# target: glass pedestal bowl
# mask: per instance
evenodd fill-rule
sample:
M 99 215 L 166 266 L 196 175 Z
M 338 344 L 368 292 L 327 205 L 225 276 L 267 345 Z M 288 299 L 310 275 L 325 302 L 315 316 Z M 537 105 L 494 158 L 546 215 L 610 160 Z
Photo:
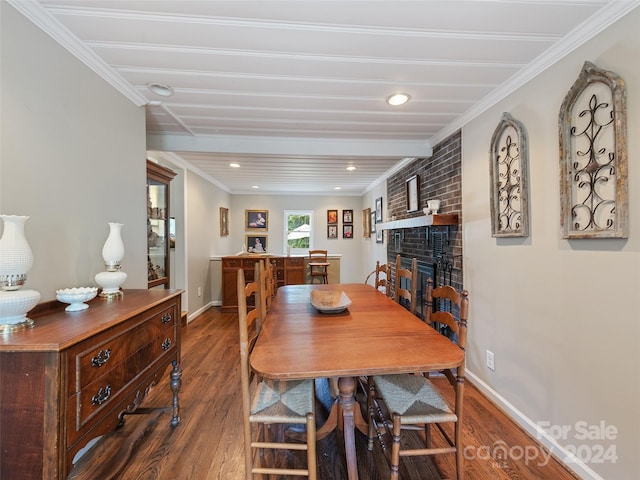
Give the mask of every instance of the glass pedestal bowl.
M 96 297 L 98 291 L 98 287 L 76 287 L 70 288 L 60 289 L 56 291 L 56 298 L 61 302 L 70 304 L 64 310 L 69 312 L 85 310 L 90 306 L 83 302 L 86 302 Z

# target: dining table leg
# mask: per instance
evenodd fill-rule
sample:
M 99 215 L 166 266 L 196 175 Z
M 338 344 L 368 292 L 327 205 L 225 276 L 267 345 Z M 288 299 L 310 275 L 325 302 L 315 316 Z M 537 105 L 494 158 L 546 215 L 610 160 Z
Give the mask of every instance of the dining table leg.
M 354 412 L 356 403 L 354 395 L 356 384 L 354 377 L 340 377 L 338 381 L 339 395 L 339 401 L 342 411 L 345 448 L 345 453 L 347 464 L 348 480 L 357 480 L 358 476 L 355 443 L 355 431 Z

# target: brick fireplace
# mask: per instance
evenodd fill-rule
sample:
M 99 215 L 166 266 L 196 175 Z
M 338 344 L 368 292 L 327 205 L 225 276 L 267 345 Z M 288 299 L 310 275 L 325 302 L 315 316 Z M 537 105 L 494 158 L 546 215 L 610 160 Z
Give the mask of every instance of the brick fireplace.
M 409 266 L 412 257 L 417 258 L 419 274 L 418 287 L 418 314 L 422 319 L 424 308 L 424 296 L 427 278 L 431 275 L 436 285 L 448 284 L 459 290 L 463 287 L 462 268 L 461 169 L 461 132 L 460 130 L 435 146 L 431 158 L 416 160 L 387 179 L 387 206 L 388 216 L 398 220 L 423 215 L 422 208 L 427 206 L 427 200 L 436 198 L 441 200 L 440 213 L 458 213 L 460 224 L 446 227 L 419 227 L 388 230 L 386 236 L 388 262 L 394 266 L 398 253 L 402 258 L 403 265 Z M 419 212 L 406 212 L 406 180 L 414 175 L 419 175 Z

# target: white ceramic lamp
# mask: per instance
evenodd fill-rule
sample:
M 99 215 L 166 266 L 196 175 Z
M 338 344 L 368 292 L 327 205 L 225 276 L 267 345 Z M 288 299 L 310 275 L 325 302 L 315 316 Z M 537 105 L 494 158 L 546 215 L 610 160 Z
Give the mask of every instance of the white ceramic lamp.
M 24 283 L 26 279 L 26 275 L 33 265 L 33 257 L 31 249 L 25 237 L 24 230 L 24 225 L 29 216 L 5 215 L 0 215 L 4 224 L 4 228 L 2 238 L 0 238 L 0 287 L 6 291 L 19 289 Z
M 26 281 L 27 274 L 33 264 L 33 257 L 31 249 L 24 234 L 24 225 L 29 216 L 0 215 L 4 223 L 3 233 L 0 239 L 0 332 L 4 333 L 19 329 L 32 327 L 35 323 L 25 315 L 36 306 L 40 299 L 40 293 L 33 290 L 19 290 Z
M 109 298 L 122 295 L 120 287 L 127 278 L 127 273 L 120 271 L 120 263 L 124 255 L 124 245 L 121 236 L 121 231 L 123 224 L 109 222 L 110 229 L 108 237 L 103 247 L 102 252 L 103 258 L 105 262 L 106 271 L 98 273 L 95 277 L 96 283 L 102 288 L 100 296 Z

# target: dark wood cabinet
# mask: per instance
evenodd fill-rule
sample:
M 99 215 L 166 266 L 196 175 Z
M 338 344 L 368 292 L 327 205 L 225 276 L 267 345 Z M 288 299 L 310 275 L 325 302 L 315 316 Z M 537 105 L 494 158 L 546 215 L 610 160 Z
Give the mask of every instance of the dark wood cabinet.
M 290 257 L 266 255 L 244 255 L 242 256 L 234 256 L 222 257 L 222 311 L 232 311 L 237 310 L 237 271 L 240 267 L 244 270 L 245 278 L 247 282 L 253 281 L 255 263 L 261 260 L 274 262 L 277 287 L 294 284 L 305 284 L 305 257 Z
M 121 420 L 123 414 L 135 411 L 142 403 L 151 386 L 158 383 L 169 367 L 172 379 L 170 384 L 174 394 L 174 404 L 170 408 L 172 425 L 178 425 L 178 391 L 180 383 L 181 291 L 161 290 L 124 290 L 123 297 L 113 300 L 98 297 L 89 303 L 89 309 L 79 312 L 65 312 L 63 304 L 58 308 L 51 307 L 41 315 L 29 315 L 35 322 L 35 327 L 0 337 L 0 470 L 2 478 L 65 480 L 72 469 L 74 456 L 91 440 L 112 431 Z
M 148 249 L 148 288 L 159 286 L 170 289 L 170 267 L 169 254 L 171 242 L 176 240 L 170 235 L 170 214 L 169 210 L 170 190 L 170 183 L 176 174 L 171 170 L 147 160 L 147 227 Z

